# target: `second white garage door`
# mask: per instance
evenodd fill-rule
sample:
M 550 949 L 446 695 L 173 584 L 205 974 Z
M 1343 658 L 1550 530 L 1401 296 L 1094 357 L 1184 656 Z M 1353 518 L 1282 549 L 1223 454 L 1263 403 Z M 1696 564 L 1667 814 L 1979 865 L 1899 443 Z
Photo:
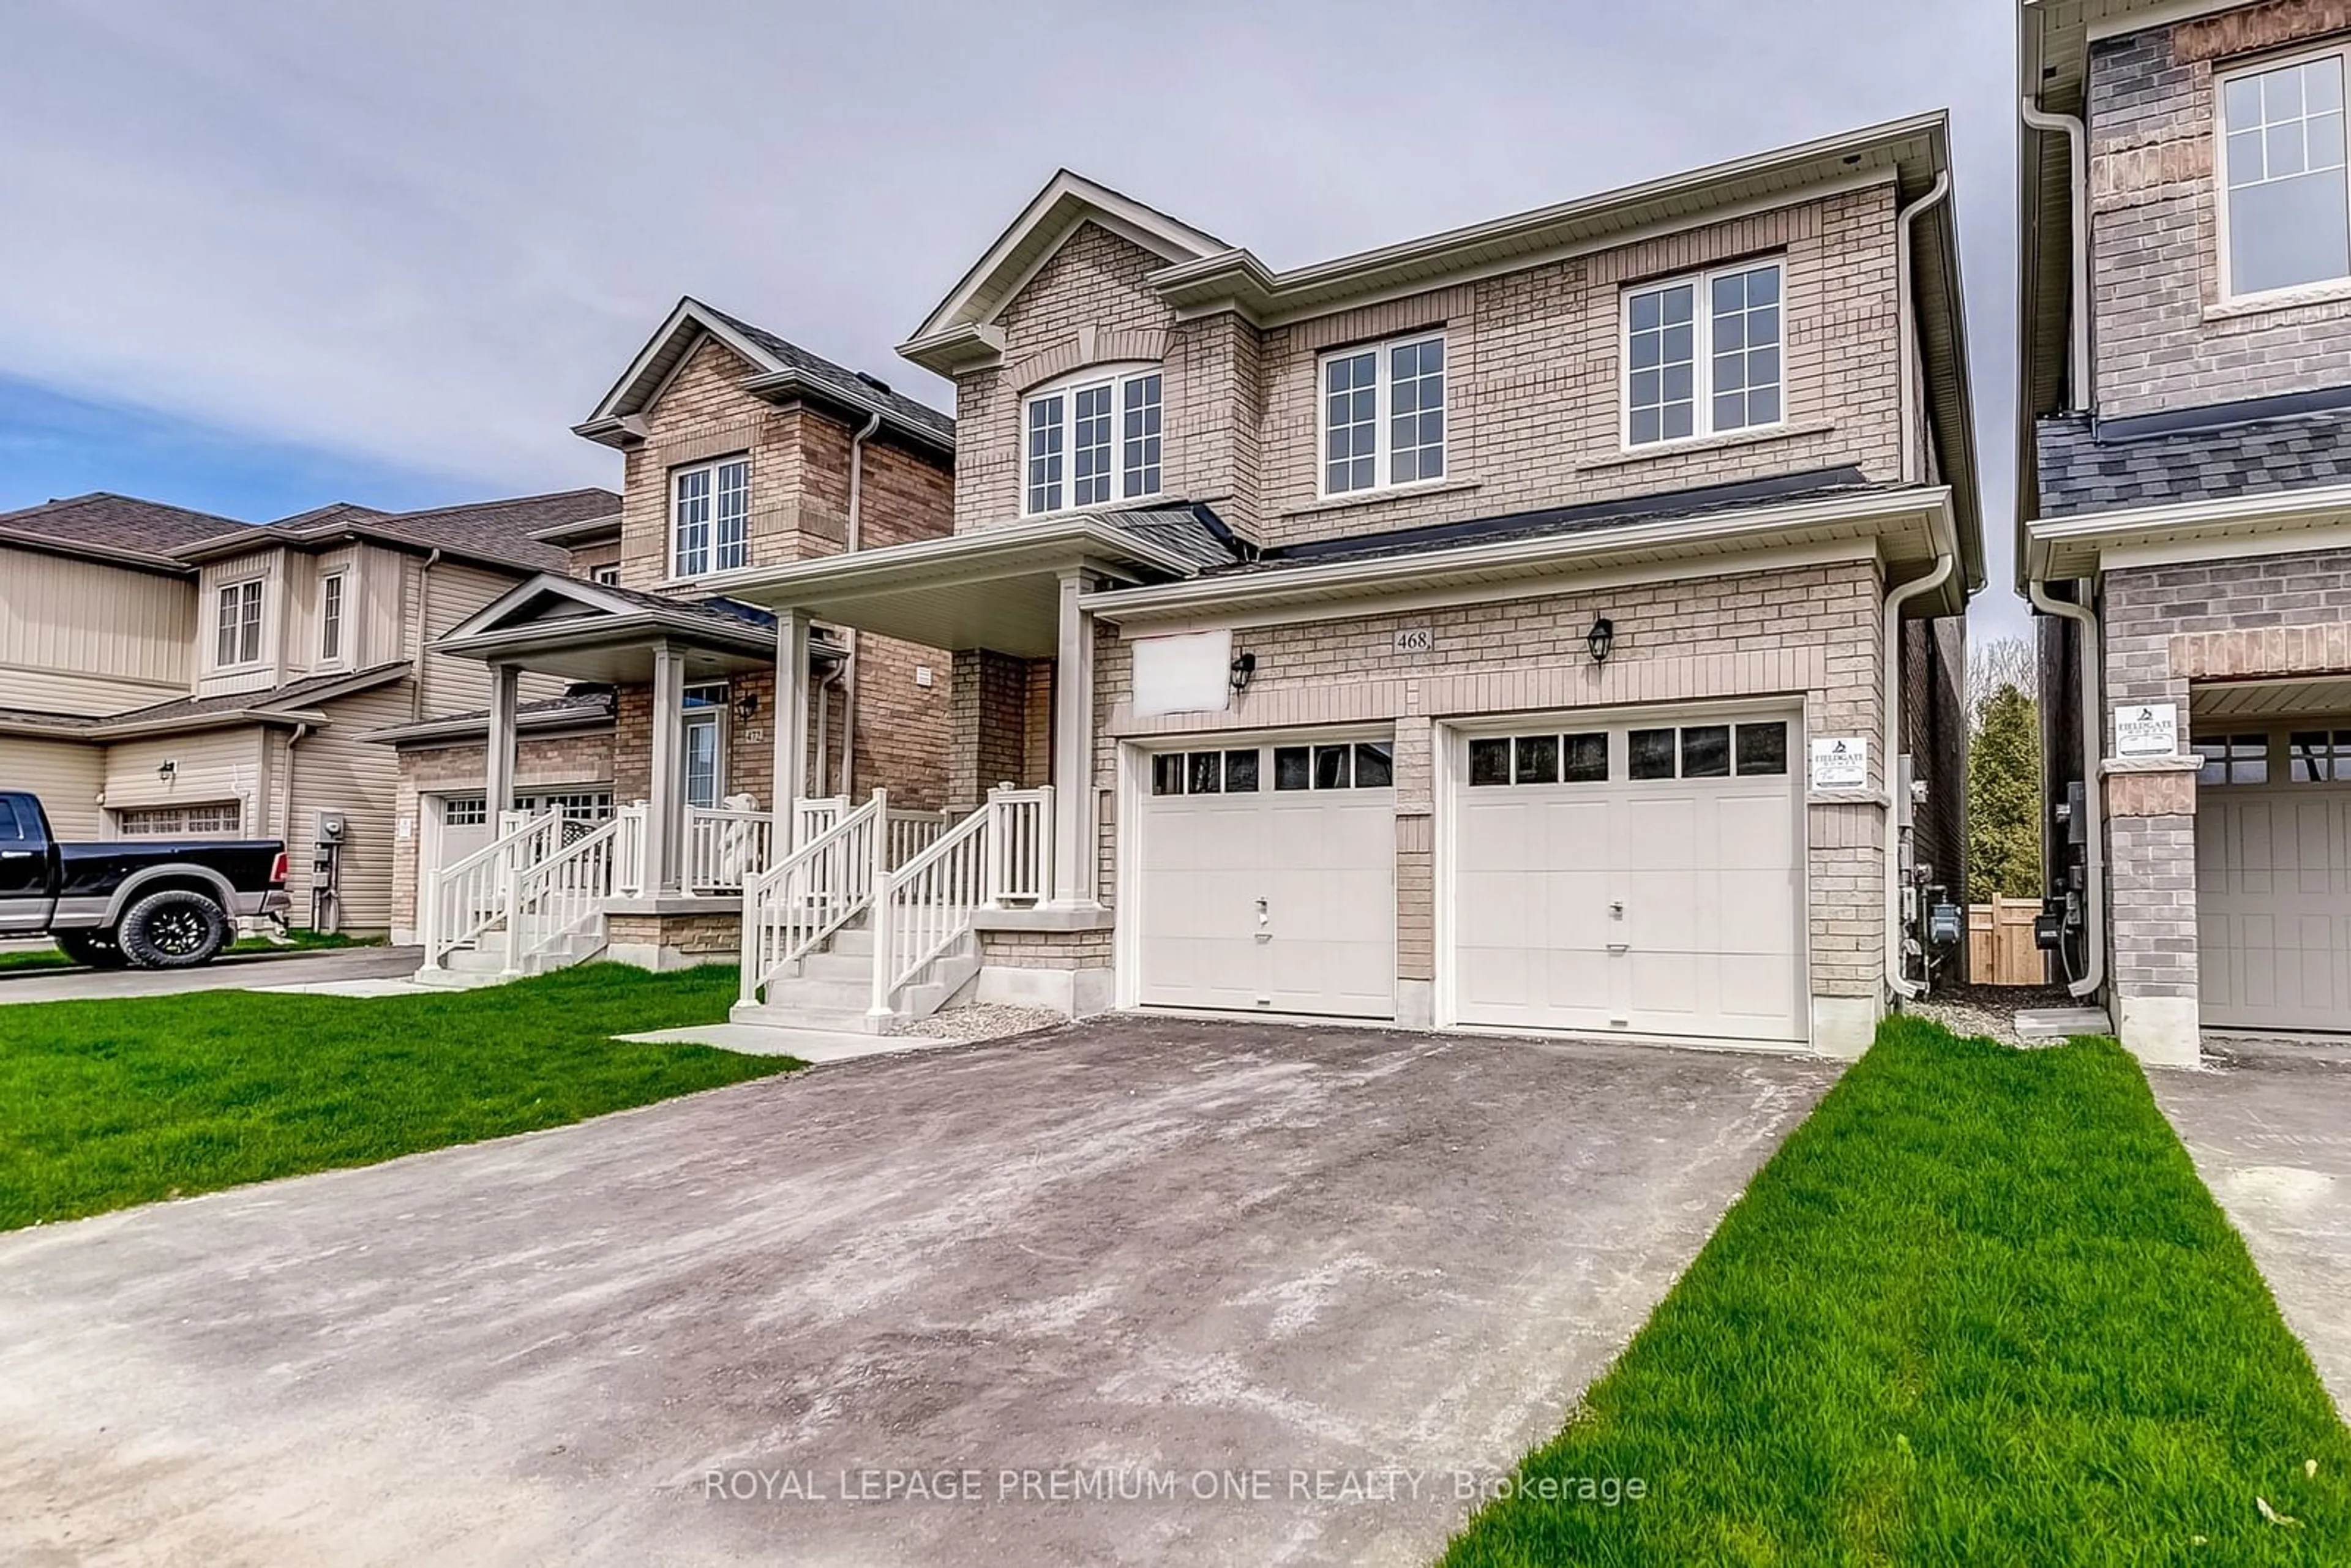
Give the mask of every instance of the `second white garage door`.
M 2205 759 L 2198 793 L 2197 890 L 2200 1016 L 2205 1028 L 2337 1030 L 2351 1029 L 2351 728 L 2232 737 L 2197 744 Z
M 1139 923 L 1139 1000 L 1143 1005 L 1390 1019 L 1395 1010 L 1395 800 L 1389 742 L 1348 740 L 1318 744 L 1243 745 L 1153 755 L 1144 784 L 1135 892 Z
M 1801 907 L 1802 846 L 1791 768 L 1798 727 L 1788 718 L 1656 719 L 1606 726 L 1518 727 L 1510 735 L 1453 737 L 1452 1014 L 1462 1024 L 1797 1041 L 1806 1038 Z

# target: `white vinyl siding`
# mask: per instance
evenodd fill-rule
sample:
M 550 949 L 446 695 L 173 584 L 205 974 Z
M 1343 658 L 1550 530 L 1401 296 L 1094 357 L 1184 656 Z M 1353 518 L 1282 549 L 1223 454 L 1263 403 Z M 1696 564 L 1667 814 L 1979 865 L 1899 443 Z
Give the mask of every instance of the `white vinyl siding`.
M 1321 361 L 1322 492 L 1327 497 L 1442 479 L 1447 473 L 1446 340 L 1440 333 L 1329 355 Z
M 1023 510 L 1026 516 L 1146 499 L 1160 494 L 1163 465 L 1163 376 L 1157 366 L 1118 372 L 1088 371 L 1084 379 L 1030 394 L 1022 407 Z
M 2220 83 L 2220 157 L 2222 195 L 2221 253 L 2226 292 L 2237 297 L 2351 277 L 2351 169 L 2346 169 L 2345 119 L 2346 50 L 2336 49 L 2230 76 Z
M 1624 309 L 1624 443 L 1629 448 L 1771 426 L 1784 418 L 1782 265 L 1777 261 L 1733 267 L 1626 290 Z

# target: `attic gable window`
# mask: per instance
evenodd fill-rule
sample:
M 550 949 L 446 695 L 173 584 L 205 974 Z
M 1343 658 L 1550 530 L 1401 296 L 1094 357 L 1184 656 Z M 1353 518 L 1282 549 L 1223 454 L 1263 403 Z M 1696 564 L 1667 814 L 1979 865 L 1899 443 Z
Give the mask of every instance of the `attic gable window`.
M 672 575 L 681 580 L 747 566 L 748 457 L 737 456 L 673 470 L 673 539 Z
M 2223 186 L 2222 266 L 2227 294 L 2239 297 L 2351 277 L 2351 171 L 2346 171 L 2345 117 L 2346 50 L 2337 49 L 2228 77 L 2220 83 L 2221 183 Z
M 1163 375 L 1158 366 L 1115 371 L 1092 370 L 1081 378 L 1029 395 L 1023 411 L 1023 513 L 1029 516 L 1148 498 L 1161 494 L 1163 476 Z

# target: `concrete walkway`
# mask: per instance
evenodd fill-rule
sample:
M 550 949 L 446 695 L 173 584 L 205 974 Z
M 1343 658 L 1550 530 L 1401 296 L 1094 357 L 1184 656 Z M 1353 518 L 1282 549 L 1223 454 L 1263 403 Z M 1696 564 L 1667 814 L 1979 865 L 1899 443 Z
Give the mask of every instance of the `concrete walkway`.
M 2290 1325 L 2305 1343 L 2339 1411 L 2351 1415 L 2351 1043 L 2297 1044 L 2206 1039 L 2207 1069 L 2150 1072 L 2154 1091 L 2207 1183 L 2241 1233 Z
M 0 1562 L 242 1564 L 805 1564 L 1425 1563 L 1471 1511 L 1460 1487 L 1490 1480 L 1557 1427 L 1572 1401 L 1637 1327 L 1762 1160 L 1835 1078 L 1838 1064 L 1802 1058 L 1113 1018 L 1031 1039 L 850 1062 L 521 1137 L 0 1237 Z M 905 1475 L 977 1497 L 907 1500 Z
M 0 969 L 0 1004 L 162 996 L 206 990 L 308 988 L 402 978 L 413 973 L 422 960 L 418 948 L 377 946 L 225 954 L 207 965 L 185 970 Z

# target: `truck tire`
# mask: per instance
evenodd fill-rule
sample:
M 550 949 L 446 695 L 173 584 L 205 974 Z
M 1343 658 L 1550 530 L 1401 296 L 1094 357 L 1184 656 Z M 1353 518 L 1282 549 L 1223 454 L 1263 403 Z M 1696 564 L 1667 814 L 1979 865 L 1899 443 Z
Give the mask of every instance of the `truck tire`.
M 129 959 L 106 933 L 91 930 L 74 930 L 53 933 L 53 939 L 68 958 L 78 964 L 99 969 L 118 969 L 127 966 Z
M 223 907 L 213 898 L 191 890 L 172 889 L 146 895 L 132 905 L 117 928 L 118 946 L 132 966 L 143 969 L 192 967 L 208 962 L 227 944 L 228 922 Z

